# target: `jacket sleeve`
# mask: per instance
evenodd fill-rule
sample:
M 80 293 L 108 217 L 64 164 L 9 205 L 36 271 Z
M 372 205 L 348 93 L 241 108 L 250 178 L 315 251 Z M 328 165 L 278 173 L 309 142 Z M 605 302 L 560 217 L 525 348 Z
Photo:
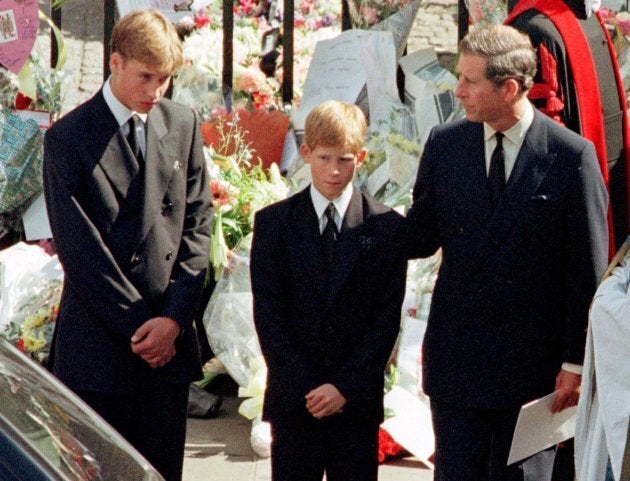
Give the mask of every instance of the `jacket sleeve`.
M 181 242 L 166 293 L 162 315 L 175 319 L 182 329 L 190 328 L 198 309 L 199 300 L 201 295 L 209 262 L 209 254 L 213 211 L 207 170 L 202 145 L 199 123 L 195 117 L 194 121 L 192 146 L 188 162 L 186 203 Z
M 593 145 L 589 141 L 580 153 L 579 163 L 573 172 L 572 180 L 569 190 L 568 213 L 567 217 L 568 229 L 568 255 L 569 263 L 564 281 L 567 287 L 566 316 L 564 326 L 564 345 L 562 361 L 582 365 L 583 359 L 589 306 L 597 287 L 599 280 L 607 265 L 608 247 L 608 235 L 607 220 L 608 198 Z
M 407 242 L 406 250 L 408 258 L 427 257 L 434 254 L 440 246 L 440 236 L 437 219 L 434 178 L 433 165 L 439 155 L 435 148 L 439 146 L 439 142 L 435 140 L 435 130 L 432 129 L 426 143 L 420 162 L 417 176 L 413 190 L 413 202 L 406 216 L 406 221 L 404 226 Z

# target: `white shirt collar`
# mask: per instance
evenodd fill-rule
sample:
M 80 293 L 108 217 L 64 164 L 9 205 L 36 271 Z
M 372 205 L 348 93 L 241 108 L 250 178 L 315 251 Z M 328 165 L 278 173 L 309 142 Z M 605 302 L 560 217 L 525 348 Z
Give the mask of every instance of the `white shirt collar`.
M 529 102 L 525 102 L 525 111 L 520 120 L 509 129 L 503 132 L 504 136 L 511 142 L 520 149 L 526 135 L 533 121 L 534 115 L 533 105 Z M 484 130 L 484 139 L 486 142 L 495 135 L 496 131 L 492 127 L 485 123 L 483 124 Z
M 129 109 L 116 98 L 111 89 L 110 82 L 110 77 L 105 82 L 102 89 L 103 96 L 106 103 L 112 112 L 118 123 L 121 127 L 127 123 L 130 117 L 135 113 L 145 124 L 147 119 L 147 114 L 135 112 Z
M 335 217 L 335 221 L 339 230 L 341 230 L 342 221 L 349 206 L 352 197 L 353 189 L 352 183 L 349 183 L 342 193 L 334 200 L 332 202 L 335 206 L 337 214 Z M 323 228 L 325 224 L 325 211 L 330 201 L 317 190 L 311 182 L 310 189 L 310 194 L 317 216 L 320 221 L 320 232 Z

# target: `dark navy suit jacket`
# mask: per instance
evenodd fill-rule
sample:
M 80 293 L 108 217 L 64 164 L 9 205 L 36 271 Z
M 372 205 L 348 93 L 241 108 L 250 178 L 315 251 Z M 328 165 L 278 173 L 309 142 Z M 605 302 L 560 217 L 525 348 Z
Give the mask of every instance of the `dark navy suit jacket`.
M 413 256 L 428 256 L 441 247 L 443 258 L 434 292 L 423 348 L 423 382 L 425 392 L 432 398 L 474 408 L 511 408 L 553 391 L 555 380 L 563 362 L 582 364 L 589 305 L 607 261 L 608 244 L 606 220 L 607 196 L 592 144 L 536 111 L 504 193 L 495 211 L 491 212 L 487 190 L 482 124 L 461 120 L 433 128 L 425 147 L 413 195 L 414 201 L 407 217 Z
M 193 324 L 208 262 L 212 207 L 198 124 L 191 110 L 164 99 L 149 112 L 147 126 L 147 146 L 144 175 L 139 175 L 137 162 L 131 160 L 131 151 L 102 95 L 99 91 L 94 97 L 54 124 L 46 133 L 44 157 L 44 183 L 47 207 L 56 248 L 65 273 L 64 285 L 51 356 L 53 373 L 74 390 L 118 392 L 128 388 L 142 375 L 160 376 L 164 381 L 186 383 L 202 375 Z M 177 355 L 163 368 L 153 369 L 130 349 L 130 339 L 137 328 L 149 319 L 158 316 L 173 317 L 183 330 L 176 343 Z
M 327 279 L 317 217 L 308 188 L 287 199 L 259 211 L 255 220 L 251 259 L 251 276 L 254 300 L 254 320 L 268 369 L 263 418 L 272 422 L 290 422 L 306 414 L 305 394 L 324 383 L 332 383 L 347 400 L 344 413 L 372 423 L 382 421 L 384 370 L 399 331 L 407 265 L 401 233 L 402 219 L 400 215 L 355 190 L 345 216 L 336 246 L 329 283 Z

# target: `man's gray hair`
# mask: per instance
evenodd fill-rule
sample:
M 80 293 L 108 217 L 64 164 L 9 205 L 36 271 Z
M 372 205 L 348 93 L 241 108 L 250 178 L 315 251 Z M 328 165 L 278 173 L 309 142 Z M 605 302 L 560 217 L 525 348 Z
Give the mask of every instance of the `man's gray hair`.
M 536 52 L 527 35 L 510 26 L 504 25 L 479 25 L 472 28 L 460 43 L 460 52 L 464 54 L 482 56 L 488 60 L 486 72 L 486 77 L 496 85 L 501 85 L 506 79 L 515 79 L 520 83 L 524 92 L 528 91 L 532 86 L 537 67 Z

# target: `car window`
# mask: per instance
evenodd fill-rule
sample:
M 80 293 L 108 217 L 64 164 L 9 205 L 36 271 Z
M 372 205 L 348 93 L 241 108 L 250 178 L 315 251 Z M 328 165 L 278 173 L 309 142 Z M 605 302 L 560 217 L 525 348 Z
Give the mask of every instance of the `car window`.
M 38 455 L 40 463 L 47 464 L 63 480 L 90 481 L 94 480 L 123 481 L 133 480 L 146 481 L 158 481 L 162 479 L 141 455 L 84 403 L 44 369 L 5 341 L 0 338 L 0 429 L 9 433 L 12 438 L 20 436 L 20 443 Z

